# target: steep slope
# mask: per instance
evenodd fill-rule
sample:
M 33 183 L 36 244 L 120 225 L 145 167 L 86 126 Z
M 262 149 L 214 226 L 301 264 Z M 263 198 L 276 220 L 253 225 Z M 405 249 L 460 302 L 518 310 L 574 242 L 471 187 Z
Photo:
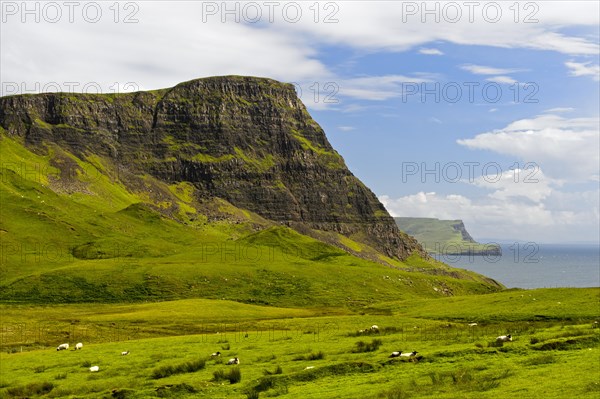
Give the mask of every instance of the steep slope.
M 503 288 L 493 280 L 422 257 L 422 248 L 398 230 L 374 195 L 346 169 L 343 162 L 287 85 L 264 79 L 228 77 L 188 82 L 168 90 L 118 95 L 43 94 L 0 98 L 0 249 L 0 302 L 32 302 L 45 303 L 159 301 L 186 298 L 228 299 L 240 302 L 286 306 L 358 306 L 401 298 L 430 297 L 493 291 Z
M 395 217 L 394 218 L 399 229 L 416 238 L 430 253 L 434 253 L 452 255 L 496 255 L 500 254 L 501 250 L 499 246 L 495 244 L 482 244 L 475 241 L 468 232 L 462 220 L 442 220 L 434 218 Z
M 328 142 L 322 129 L 310 116 L 291 85 L 267 79 L 229 76 L 196 80 L 179 84 L 171 89 L 115 95 L 49 94 L 15 96 L 0 98 L 0 124 L 6 133 L 42 155 L 54 144 L 84 161 L 93 157 L 105 165 L 109 174 L 131 192 L 146 192 L 150 203 L 162 203 L 157 209 L 166 214 L 182 214 L 181 209 L 156 187 L 143 179 L 148 175 L 168 185 L 186 181 L 192 184 L 190 195 L 197 199 L 221 198 L 240 208 L 247 209 L 269 220 L 283 223 L 305 234 L 310 234 L 361 256 L 379 260 L 372 252 L 353 250 L 334 237 L 338 233 L 369 246 L 393 259 L 405 259 L 413 253 L 425 254 L 416 241 L 400 232 L 376 196 L 347 169 L 343 160 Z M 68 181 L 75 161 L 61 156 L 53 161 L 55 167 L 69 169 L 48 183 L 66 192 L 85 192 L 86 186 Z M 317 231 L 335 233 L 319 235 Z

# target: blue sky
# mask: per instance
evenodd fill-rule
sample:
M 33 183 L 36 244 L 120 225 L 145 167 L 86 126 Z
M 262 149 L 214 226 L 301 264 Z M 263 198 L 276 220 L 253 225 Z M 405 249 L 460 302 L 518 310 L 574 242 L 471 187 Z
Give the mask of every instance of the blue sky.
M 26 11 L 20 2 L 2 2 L 0 79 L 2 94 L 63 90 L 108 92 L 169 87 L 186 80 L 208 76 L 233 74 L 263 76 L 297 84 L 312 115 L 323 127 L 330 141 L 345 159 L 351 170 L 375 192 L 392 215 L 463 219 L 474 238 L 548 242 L 585 241 L 598 242 L 600 226 L 599 197 L 600 142 L 599 133 L 599 6 L 597 1 L 505 2 L 426 2 L 391 2 L 342 1 L 304 2 L 168 2 L 156 1 L 118 2 L 81 2 L 71 9 L 64 3 L 29 2 Z

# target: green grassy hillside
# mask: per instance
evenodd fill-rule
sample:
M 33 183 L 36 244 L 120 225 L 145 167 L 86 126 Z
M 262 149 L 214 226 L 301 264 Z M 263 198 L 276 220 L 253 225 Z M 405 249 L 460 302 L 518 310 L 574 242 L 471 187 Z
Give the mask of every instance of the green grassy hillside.
M 436 254 L 442 253 L 447 254 L 478 254 L 495 253 L 500 250 L 498 246 L 494 244 L 481 244 L 474 241 L 465 228 L 464 223 L 460 220 L 443 220 L 432 218 L 395 217 L 394 218 L 399 229 L 416 238 L 424 247 L 429 253 Z
M 27 302 L 40 303 L 159 301 L 189 298 L 227 299 L 240 302 L 285 306 L 361 306 L 379 301 L 403 298 L 443 296 L 494 291 L 501 287 L 492 281 L 474 273 L 452 269 L 443 264 L 413 256 L 402 262 L 385 257 L 366 245 L 334 233 L 323 234 L 327 242 L 339 241 L 356 252 L 373 252 L 385 265 L 354 256 L 337 247 L 304 235 L 219 199 L 197 199 L 186 182 L 169 185 L 146 175 L 139 191 L 127 190 L 115 177 L 109 161 L 93 156 L 83 160 L 50 145 L 47 156 L 33 153 L 16 141 L 3 134 L 0 201 L 2 260 L 0 301 L 15 303 Z

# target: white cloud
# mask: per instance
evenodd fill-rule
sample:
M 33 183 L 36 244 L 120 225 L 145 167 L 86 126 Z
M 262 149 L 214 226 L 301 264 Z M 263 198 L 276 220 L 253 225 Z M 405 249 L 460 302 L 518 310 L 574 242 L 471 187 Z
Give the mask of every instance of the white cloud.
M 557 108 L 553 108 L 546 110 L 544 110 L 543 113 L 566 113 L 574 111 L 576 109 L 569 107 L 555 107 Z
M 228 23 L 221 23 L 221 12 L 203 21 L 202 7 L 210 2 L 192 2 L 140 1 L 136 24 L 114 23 L 107 3 L 103 3 L 104 16 L 98 24 L 87 23 L 79 18 L 73 24 L 63 17 L 59 23 L 22 23 L 18 14 L 2 25 L 0 66 L 3 82 L 19 82 L 33 88 L 35 83 L 64 82 L 98 82 L 106 92 L 115 83 L 135 82 L 141 90 L 169 87 L 179 82 L 205 76 L 235 74 L 266 76 L 287 82 L 315 81 L 324 82 L 337 77 L 319 58 L 319 52 L 326 44 L 372 52 L 383 51 L 405 51 L 440 41 L 461 45 L 471 45 L 548 50 L 574 55 L 597 55 L 599 47 L 591 36 L 562 33 L 565 27 L 596 27 L 599 23 L 598 2 L 533 2 L 538 6 L 535 17 L 539 23 L 523 23 L 524 13 L 515 24 L 510 2 L 499 2 L 503 17 L 498 23 L 491 23 L 483 18 L 481 5 L 476 8 L 473 23 L 468 20 L 468 10 L 458 1 L 463 17 L 457 24 L 443 19 L 438 24 L 431 15 L 424 24 L 421 9 L 416 15 L 408 15 L 404 7 L 412 2 L 354 2 L 346 1 L 322 3 L 316 24 L 313 4 L 297 2 L 302 8 L 302 18 L 296 24 L 283 19 L 283 4 L 275 8 L 275 23 L 268 22 L 268 8 L 258 1 L 263 14 L 261 23 L 234 23 L 234 16 L 227 16 Z M 371 90 L 367 87 L 350 88 L 346 92 L 356 98 L 385 99 L 397 95 L 397 89 Z M 579 63 L 573 73 L 589 75 L 594 66 Z M 336 23 L 324 23 L 327 16 L 332 16 Z M 443 9 L 447 3 L 436 1 L 436 7 Z M 433 53 L 434 49 L 423 47 L 423 51 Z M 233 4 L 243 9 L 244 2 Z M 422 2 L 414 2 L 417 7 L 422 8 Z M 221 2 L 210 3 L 222 8 Z
M 521 71 L 518 69 L 514 69 L 498 68 L 486 66 L 467 64 L 460 67 L 462 69 L 478 75 L 498 75 L 507 74 Z
M 382 101 L 401 96 L 403 91 L 403 84 L 413 84 L 427 82 L 431 80 L 421 77 L 412 77 L 400 75 L 385 75 L 383 76 L 369 76 L 343 80 L 339 81 L 339 90 L 340 94 L 349 97 L 359 99 L 377 101 Z
M 338 129 L 345 132 L 356 130 L 356 128 L 352 126 L 338 126 Z
M 582 63 L 578 63 L 573 61 L 569 61 L 564 64 L 569 68 L 569 72 L 570 76 L 580 77 L 581 76 L 591 76 L 594 81 L 600 81 L 600 65 L 596 64 L 595 65 L 590 62 Z
M 458 144 L 474 149 L 481 149 L 512 156 L 516 156 L 524 162 L 533 162 L 541 167 L 548 176 L 557 180 L 588 181 L 598 179 L 598 167 L 600 160 L 600 122 L 598 118 L 580 118 L 566 119 L 556 115 L 544 114 L 531 119 L 526 119 L 515 121 L 504 128 L 480 134 L 470 139 L 457 140 Z
M 432 48 L 420 48 L 418 52 L 421 54 L 428 55 L 444 55 L 444 53 L 438 49 Z
M 492 112 L 497 112 L 498 110 L 498 108 L 492 108 L 487 112 L 494 113 Z
M 430 217 L 448 220 L 463 219 L 470 233 L 476 238 L 481 237 L 501 239 L 524 240 L 543 242 L 556 242 L 558 237 L 565 237 L 572 241 L 593 241 L 599 239 L 598 225 L 600 221 L 600 214 L 598 209 L 599 191 L 575 193 L 565 193 L 554 191 L 543 202 L 535 202 L 512 196 L 501 198 L 491 196 L 475 199 L 456 194 L 440 195 L 433 192 L 421 192 L 397 198 L 384 195 L 379 198 L 391 215 L 409 217 Z
M 502 84 L 514 84 L 518 82 L 512 78 L 508 76 L 493 76 L 495 77 L 488 78 L 485 80 L 489 81 Z
M 521 10 L 516 24 L 514 20 L 515 16 L 510 2 L 495 2 L 500 8 L 501 19 L 491 22 L 481 3 L 474 9 L 472 21 L 468 20 L 470 13 L 465 2 L 435 2 L 424 7 L 422 2 L 395 2 L 379 1 L 359 2 L 343 1 L 336 3 L 339 9 L 336 15 L 338 22 L 329 24 L 315 22 L 309 17 L 295 24 L 280 24 L 284 29 L 292 31 L 301 30 L 310 36 L 310 40 L 353 47 L 373 51 L 405 51 L 429 43 L 442 41 L 462 45 L 479 45 L 506 48 L 521 48 L 556 51 L 567 54 L 580 55 L 595 55 L 598 51 L 598 44 L 586 37 L 570 36 L 561 32 L 565 26 L 581 26 L 593 28 L 599 24 L 599 8 L 596 2 L 541 1 L 533 3 L 537 10 Z M 462 15 L 459 21 L 455 21 L 442 10 L 450 3 L 457 4 Z M 530 15 L 537 20 L 534 24 L 524 20 Z M 438 11 L 428 15 L 424 12 L 426 7 Z M 412 13 L 406 7 L 416 7 L 416 12 Z M 307 15 L 312 15 L 308 9 Z
M 542 201 L 550 195 L 553 191 L 553 186 L 561 186 L 562 182 L 553 180 L 544 175 L 543 171 L 535 164 L 531 164 L 525 169 L 518 168 L 510 170 L 499 171 L 495 174 L 481 176 L 474 180 L 472 184 L 493 191 L 488 197 L 500 200 L 505 200 L 515 198 L 527 199 L 536 202 Z

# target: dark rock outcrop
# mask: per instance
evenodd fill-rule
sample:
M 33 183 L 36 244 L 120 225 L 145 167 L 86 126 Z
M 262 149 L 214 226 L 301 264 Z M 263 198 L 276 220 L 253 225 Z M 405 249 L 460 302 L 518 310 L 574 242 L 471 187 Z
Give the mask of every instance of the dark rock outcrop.
M 127 188 L 142 176 L 148 174 L 168 183 L 188 181 L 196 187 L 196 195 L 202 198 L 219 197 L 271 220 L 292 226 L 339 233 L 369 245 L 391 258 L 404 259 L 415 251 L 425 256 L 423 249 L 415 240 L 399 231 L 394 221 L 373 193 L 349 171 L 340 155 L 332 148 L 320 126 L 313 120 L 296 94 L 293 85 L 262 78 L 229 76 L 201 79 L 185 82 L 169 89 L 123 94 L 78 94 L 56 93 L 0 97 L 0 124 L 9 136 L 18 136 L 28 147 L 44 153 L 46 144 L 53 143 L 83 159 L 92 154 L 108 159 L 120 170 L 119 179 Z

